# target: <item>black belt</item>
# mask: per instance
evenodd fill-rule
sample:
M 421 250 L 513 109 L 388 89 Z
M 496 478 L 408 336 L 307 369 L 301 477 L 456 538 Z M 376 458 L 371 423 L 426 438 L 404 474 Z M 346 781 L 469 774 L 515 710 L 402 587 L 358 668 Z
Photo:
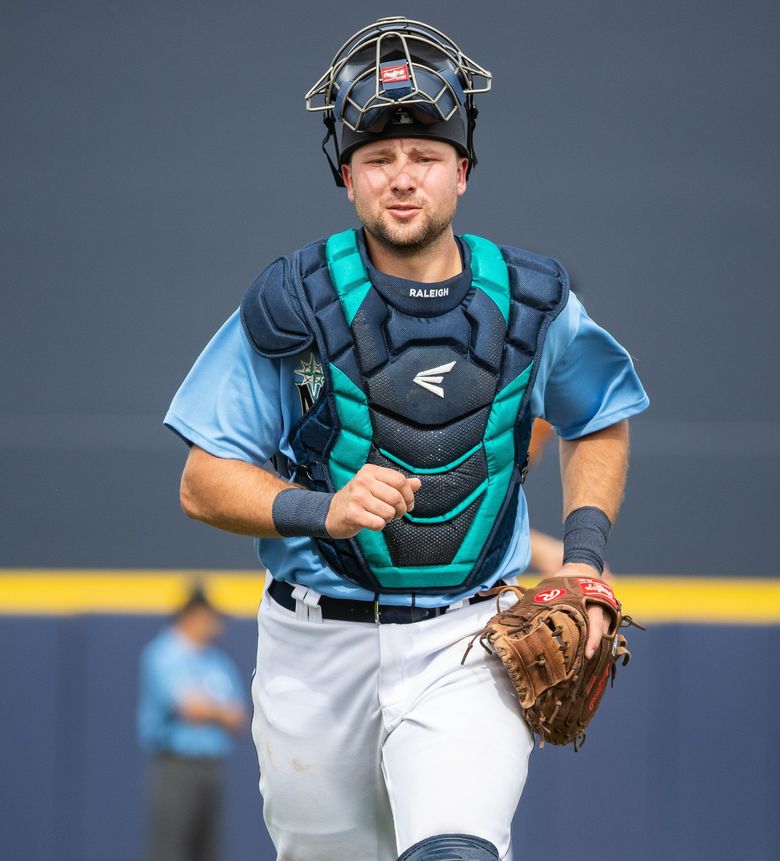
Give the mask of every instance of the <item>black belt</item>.
M 321 595 L 317 604 L 321 610 L 323 619 L 360 622 L 407 624 L 434 618 L 442 615 L 447 612 L 449 606 L 427 607 L 387 605 L 371 602 L 342 599 Z M 293 597 L 294 586 L 285 581 L 273 580 L 267 591 L 277 603 L 289 610 L 295 610 L 296 601 Z M 469 605 L 488 600 L 491 596 L 476 594 L 468 599 Z M 494 585 L 503 585 L 503 580 Z

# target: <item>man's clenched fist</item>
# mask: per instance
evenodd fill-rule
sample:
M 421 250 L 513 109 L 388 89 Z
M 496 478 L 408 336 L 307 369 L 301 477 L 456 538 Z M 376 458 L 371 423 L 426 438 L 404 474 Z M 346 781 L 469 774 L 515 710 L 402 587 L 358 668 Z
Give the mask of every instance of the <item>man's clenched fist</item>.
M 367 464 L 333 497 L 326 520 L 326 531 L 334 538 L 351 538 L 364 528 L 380 532 L 388 522 L 401 517 L 414 508 L 414 494 L 421 486 L 420 478 L 407 478 L 400 472 L 379 466 Z

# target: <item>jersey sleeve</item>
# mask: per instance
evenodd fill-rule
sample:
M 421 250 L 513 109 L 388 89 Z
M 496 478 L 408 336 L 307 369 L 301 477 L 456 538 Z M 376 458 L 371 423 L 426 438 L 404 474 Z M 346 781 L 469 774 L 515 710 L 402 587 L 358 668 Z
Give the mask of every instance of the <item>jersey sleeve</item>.
M 612 335 L 593 321 L 575 295 L 571 293 L 567 305 L 550 327 L 538 372 L 531 403 L 533 414 L 548 421 L 562 438 L 571 440 L 598 431 L 641 412 L 649 406 L 649 399 L 635 371 L 631 357 Z
M 176 394 L 165 417 L 164 423 L 188 443 L 196 445 L 217 457 L 240 460 L 262 466 L 278 451 L 286 449 L 286 429 L 289 425 L 289 410 L 280 395 L 282 367 L 279 361 L 260 356 L 249 345 L 236 310 L 218 331 L 198 358 Z
M 139 681 L 139 693 L 137 715 L 137 726 L 139 743 L 142 748 L 149 751 L 161 749 L 166 742 L 170 725 L 170 719 L 174 712 L 174 705 L 170 689 L 160 659 L 158 643 L 154 642 L 145 648 L 140 662 Z

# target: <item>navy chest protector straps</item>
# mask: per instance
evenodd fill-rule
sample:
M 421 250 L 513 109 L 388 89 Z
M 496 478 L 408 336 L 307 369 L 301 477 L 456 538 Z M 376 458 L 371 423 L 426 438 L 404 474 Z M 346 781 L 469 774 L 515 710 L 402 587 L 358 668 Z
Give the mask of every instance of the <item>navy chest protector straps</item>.
M 242 323 L 253 348 L 263 356 L 280 358 L 318 350 L 325 381 L 318 397 L 293 430 L 291 443 L 295 457 L 292 479 L 313 490 L 338 491 L 368 462 L 421 478 L 413 512 L 388 524 L 382 532 L 363 530 L 352 540 L 313 539 L 325 562 L 340 575 L 374 592 L 444 593 L 467 589 L 486 581 L 499 565 L 512 536 L 531 430 L 530 397 L 547 328 L 568 300 L 568 278 L 556 261 L 469 235 L 463 237 L 471 252 L 472 287 L 449 302 L 420 301 L 420 310 L 410 314 L 409 300 L 397 301 L 371 283 L 352 229 L 306 247 L 268 267 L 245 294 L 241 308 Z

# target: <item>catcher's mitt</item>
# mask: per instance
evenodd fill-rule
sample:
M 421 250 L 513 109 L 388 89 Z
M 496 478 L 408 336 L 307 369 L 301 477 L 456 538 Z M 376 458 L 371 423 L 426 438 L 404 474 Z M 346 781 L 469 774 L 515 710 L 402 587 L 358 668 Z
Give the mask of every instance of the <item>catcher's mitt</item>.
M 573 743 L 576 751 L 585 740 L 585 730 L 603 696 L 608 678 L 614 680 L 618 660 L 626 665 L 630 658 L 626 640 L 619 629 L 628 625 L 645 628 L 621 613 L 621 606 L 608 583 L 596 578 L 566 576 L 547 578 L 531 589 L 518 586 L 501 586 L 487 594 L 497 594 L 499 611 L 475 637 L 469 647 L 478 638 L 487 652 L 495 652 L 501 659 L 517 691 L 520 706 L 529 725 L 540 736 L 540 747 L 547 741 L 560 746 Z M 589 620 L 585 604 L 601 605 L 613 621 L 592 658 L 585 659 Z M 502 593 L 514 591 L 520 599 L 510 608 L 502 611 L 499 604 Z

